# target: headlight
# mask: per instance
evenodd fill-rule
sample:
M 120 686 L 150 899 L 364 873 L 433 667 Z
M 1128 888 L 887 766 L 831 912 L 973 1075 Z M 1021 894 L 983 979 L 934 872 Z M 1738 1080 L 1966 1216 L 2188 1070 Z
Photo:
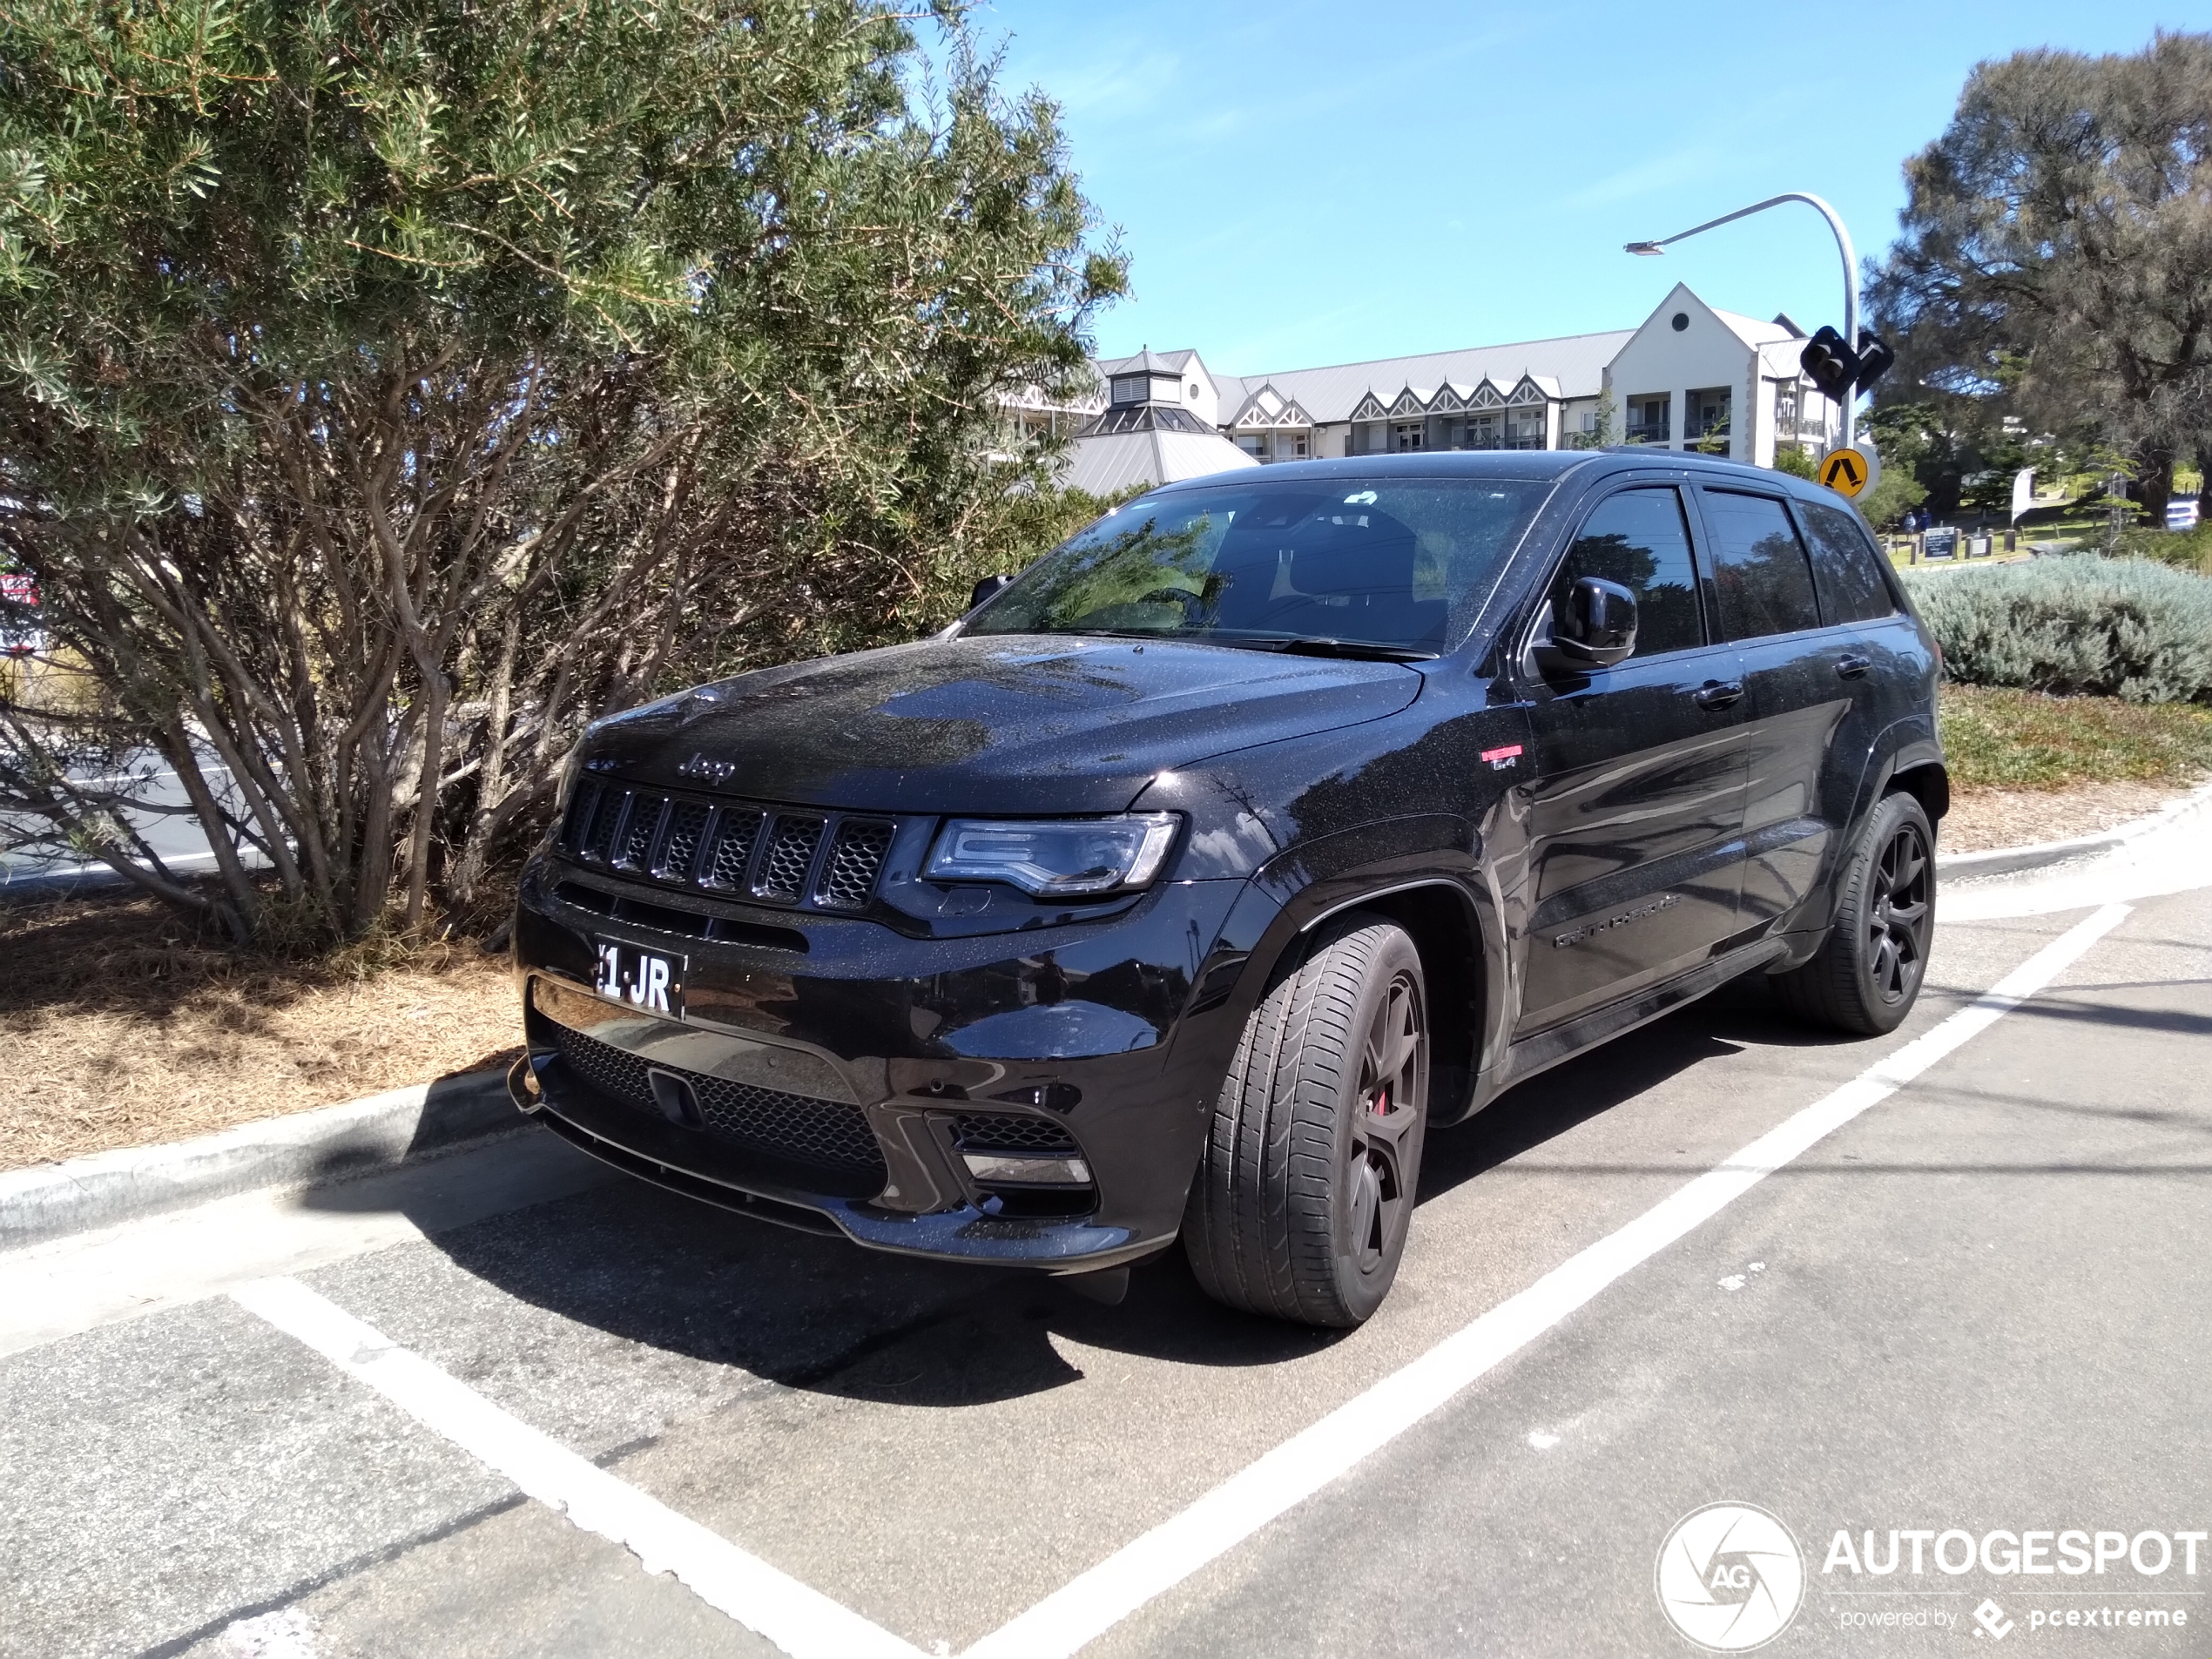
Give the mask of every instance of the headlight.
M 1174 838 L 1179 820 L 1173 813 L 1142 813 L 1108 818 L 1027 821 L 956 819 L 945 824 L 924 873 L 929 879 L 1004 881 L 1041 897 L 1092 895 L 1145 886 L 1157 875 Z

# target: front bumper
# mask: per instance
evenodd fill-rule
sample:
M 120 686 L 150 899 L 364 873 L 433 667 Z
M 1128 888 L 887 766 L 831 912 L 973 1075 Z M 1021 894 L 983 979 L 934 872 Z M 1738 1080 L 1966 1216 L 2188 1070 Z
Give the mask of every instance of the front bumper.
M 1085 1272 L 1143 1258 L 1172 1240 L 1236 1033 L 1211 948 L 1243 881 L 1167 883 L 1119 914 L 1091 923 L 952 939 L 913 939 L 864 919 L 772 917 L 791 947 L 673 934 L 624 916 L 624 883 L 546 858 L 524 873 L 515 937 L 529 1049 L 509 1083 L 518 1106 L 585 1151 L 657 1184 L 745 1213 L 901 1253 Z M 610 940 L 682 958 L 683 1017 L 654 1016 L 593 993 L 597 945 Z

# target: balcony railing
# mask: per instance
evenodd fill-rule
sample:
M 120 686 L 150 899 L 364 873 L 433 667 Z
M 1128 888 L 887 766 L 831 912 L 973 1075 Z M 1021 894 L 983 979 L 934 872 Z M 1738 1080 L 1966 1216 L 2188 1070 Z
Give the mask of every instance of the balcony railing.
M 1668 425 L 1663 422 L 1637 424 L 1632 423 L 1625 428 L 1625 441 L 1630 444 L 1643 443 L 1665 445 L 1669 440 Z

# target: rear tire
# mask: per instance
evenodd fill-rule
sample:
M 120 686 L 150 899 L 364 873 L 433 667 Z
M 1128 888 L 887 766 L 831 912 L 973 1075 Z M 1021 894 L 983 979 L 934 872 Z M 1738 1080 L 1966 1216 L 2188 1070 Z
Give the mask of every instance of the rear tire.
M 1373 917 L 1350 916 L 1323 934 L 1299 968 L 1272 988 L 1250 1017 L 1213 1113 L 1207 1147 L 1187 1204 L 1183 1242 L 1200 1285 L 1215 1299 L 1245 1311 L 1321 1326 L 1354 1327 L 1375 1312 L 1393 1281 L 1411 1219 L 1425 1135 L 1429 1052 L 1425 984 L 1419 952 L 1401 928 Z
M 1811 961 L 1772 980 L 1783 1005 L 1808 1023 L 1860 1035 L 1881 1035 L 1894 1029 L 1910 1012 L 1923 981 L 1932 932 L 1935 901 L 1934 834 L 1918 799 L 1901 791 L 1886 796 L 1877 805 L 1846 864 L 1836 918 L 1825 942 Z

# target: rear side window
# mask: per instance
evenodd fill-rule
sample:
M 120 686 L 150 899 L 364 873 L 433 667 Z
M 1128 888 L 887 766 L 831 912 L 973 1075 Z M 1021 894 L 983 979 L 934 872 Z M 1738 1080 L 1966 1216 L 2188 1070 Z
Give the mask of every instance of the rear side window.
M 1701 496 L 1714 544 L 1715 579 L 1723 637 L 1738 640 L 1818 627 L 1820 617 L 1806 553 L 1782 502 L 1776 498 L 1705 489 Z
M 1639 658 L 1701 646 L 1704 642 L 1691 550 L 1680 500 L 1673 488 L 1629 489 L 1606 499 L 1594 510 L 1566 556 L 1550 595 L 1556 615 L 1577 578 L 1602 577 L 1626 586 L 1637 597 L 1638 613 L 1635 656 Z
M 1798 502 L 1810 537 L 1812 563 L 1824 617 L 1829 624 L 1869 622 L 1887 618 L 1896 613 L 1897 603 L 1880 565 L 1885 562 L 1857 520 L 1847 513 L 1824 504 Z

